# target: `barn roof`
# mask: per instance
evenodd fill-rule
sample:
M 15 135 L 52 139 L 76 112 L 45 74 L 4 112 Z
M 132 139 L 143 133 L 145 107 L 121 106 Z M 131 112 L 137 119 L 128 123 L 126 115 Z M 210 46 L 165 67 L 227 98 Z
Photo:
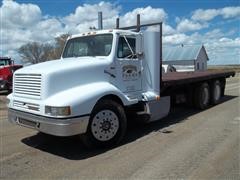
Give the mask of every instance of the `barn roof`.
M 205 49 L 203 45 L 185 45 L 187 46 L 183 46 L 169 47 L 163 48 L 163 61 L 170 61 L 187 60 L 196 60 L 201 50 L 201 48 L 206 55 L 208 61 L 209 59 Z

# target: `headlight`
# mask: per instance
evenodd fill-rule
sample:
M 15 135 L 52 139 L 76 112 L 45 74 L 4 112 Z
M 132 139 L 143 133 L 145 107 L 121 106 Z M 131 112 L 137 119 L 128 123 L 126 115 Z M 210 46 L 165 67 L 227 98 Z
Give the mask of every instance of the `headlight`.
M 67 116 L 71 114 L 71 111 L 70 106 L 60 107 L 45 106 L 45 112 L 47 115 L 56 116 Z

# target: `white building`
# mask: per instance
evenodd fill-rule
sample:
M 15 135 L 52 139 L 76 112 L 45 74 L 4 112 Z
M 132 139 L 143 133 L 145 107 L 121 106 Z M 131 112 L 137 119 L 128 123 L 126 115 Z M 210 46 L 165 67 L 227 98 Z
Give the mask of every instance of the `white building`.
M 206 51 L 204 46 L 202 45 L 185 45 L 187 46 L 169 47 L 163 48 L 163 64 L 167 65 L 171 65 L 175 67 L 177 71 L 203 71 L 207 69 L 207 62 L 209 59 Z

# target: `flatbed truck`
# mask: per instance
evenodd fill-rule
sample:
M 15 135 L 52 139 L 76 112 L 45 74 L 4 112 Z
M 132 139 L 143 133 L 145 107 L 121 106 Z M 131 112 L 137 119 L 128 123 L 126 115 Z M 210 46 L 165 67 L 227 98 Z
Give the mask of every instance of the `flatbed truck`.
M 207 71 L 199 72 L 178 72 L 162 73 L 162 23 L 140 24 L 140 15 L 137 15 L 137 23 L 135 26 L 119 28 L 119 19 L 116 20 L 116 29 L 106 30 L 102 30 L 74 35 L 70 36 L 65 46 L 61 59 L 46 62 L 26 67 L 16 71 L 13 80 L 13 93 L 8 96 L 8 118 L 11 123 L 26 127 L 31 128 L 44 133 L 57 136 L 68 136 L 79 135 L 84 143 L 90 147 L 95 147 L 110 146 L 118 144 L 123 138 L 126 132 L 129 115 L 135 115 L 139 121 L 148 122 L 156 121 L 161 119 L 169 114 L 171 103 L 178 102 L 187 102 L 188 104 L 200 109 L 204 109 L 211 105 L 216 105 L 224 94 L 226 78 L 234 76 L 236 72 L 211 72 Z M 159 26 L 159 32 L 141 31 L 141 29 L 150 26 Z

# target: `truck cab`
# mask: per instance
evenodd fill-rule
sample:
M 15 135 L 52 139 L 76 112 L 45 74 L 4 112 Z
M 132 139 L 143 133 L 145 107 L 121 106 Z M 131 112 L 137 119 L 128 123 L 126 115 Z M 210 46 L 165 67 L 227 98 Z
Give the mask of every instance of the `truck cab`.
M 6 90 L 10 92 L 12 89 L 12 78 L 14 71 L 15 71 L 23 66 L 21 65 L 15 65 L 13 60 L 11 58 L 7 57 L 0 57 L 0 90 Z
M 13 80 L 13 93 L 8 96 L 9 118 L 10 122 L 46 133 L 58 136 L 69 136 L 83 134 L 85 141 L 95 144 L 107 144 L 115 143 L 121 140 L 126 130 L 127 119 L 126 114 L 126 110 L 139 106 L 139 113 L 149 116 L 148 120 L 154 120 L 167 115 L 170 107 L 169 98 L 164 98 L 160 101 L 160 97 L 159 68 L 160 64 L 155 61 L 159 59 L 159 33 L 155 32 L 143 33 L 116 29 L 114 30 L 104 30 L 79 34 L 69 37 L 65 46 L 61 59 L 46 62 L 26 67 L 15 72 Z M 150 107 L 160 106 L 163 101 L 166 107 L 161 110 L 155 110 Z

